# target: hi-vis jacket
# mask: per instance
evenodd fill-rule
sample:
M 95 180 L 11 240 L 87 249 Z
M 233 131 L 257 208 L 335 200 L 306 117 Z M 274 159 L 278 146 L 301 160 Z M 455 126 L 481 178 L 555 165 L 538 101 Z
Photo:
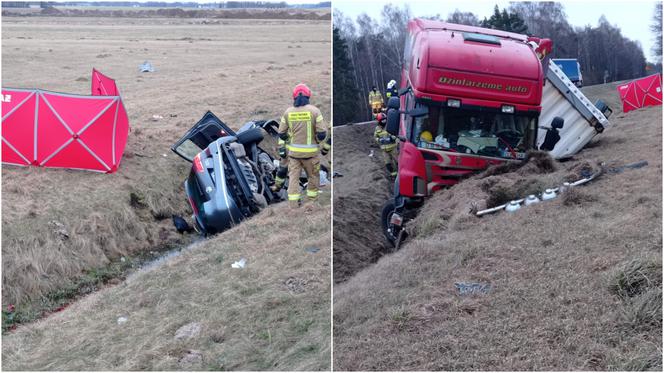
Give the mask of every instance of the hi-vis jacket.
M 287 109 L 281 119 L 278 131 L 279 135 L 288 134 L 288 140 L 286 140 L 288 152 L 288 156 L 292 158 L 310 158 L 319 155 L 320 149 L 318 144 L 326 138 L 326 128 L 320 110 L 312 105 L 308 104 L 300 107 L 291 107 Z
M 394 150 L 397 146 L 396 137 L 388 133 L 384 128 L 380 126 L 376 126 L 374 133 L 374 138 L 376 142 L 380 147 L 383 150 L 387 152 Z
M 375 106 L 382 105 L 383 103 L 383 99 L 382 95 L 380 91 L 376 91 L 370 90 L 368 96 L 369 102 L 372 107 Z

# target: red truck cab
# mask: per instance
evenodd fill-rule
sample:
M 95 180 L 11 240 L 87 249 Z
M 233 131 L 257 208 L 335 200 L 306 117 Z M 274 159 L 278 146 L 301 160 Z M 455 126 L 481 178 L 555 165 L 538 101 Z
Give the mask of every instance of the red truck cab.
M 383 214 L 383 227 L 390 242 L 397 239 L 396 227 L 390 228 L 390 223 L 401 225 L 402 211 L 407 205 L 420 204 L 424 197 L 441 188 L 457 183 L 461 177 L 498 163 L 524 160 L 527 151 L 536 147 L 538 124 L 544 79 L 542 64 L 527 36 L 497 30 L 418 19 L 409 21 L 402 71 L 399 102 L 392 98 L 388 104 L 388 130 L 401 138 L 398 176 L 395 186 L 395 198 L 386 204 Z

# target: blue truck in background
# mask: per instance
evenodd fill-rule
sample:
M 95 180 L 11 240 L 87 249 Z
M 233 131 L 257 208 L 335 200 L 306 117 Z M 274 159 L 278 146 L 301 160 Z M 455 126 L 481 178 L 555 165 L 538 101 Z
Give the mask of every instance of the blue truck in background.
M 582 75 L 579 63 L 577 59 L 569 58 L 564 59 L 551 59 L 567 76 L 577 87 L 582 87 L 583 83 Z

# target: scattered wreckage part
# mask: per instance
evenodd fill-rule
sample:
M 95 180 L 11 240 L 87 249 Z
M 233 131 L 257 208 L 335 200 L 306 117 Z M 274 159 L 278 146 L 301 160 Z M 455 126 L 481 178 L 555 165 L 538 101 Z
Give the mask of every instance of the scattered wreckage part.
M 629 164 L 623 166 L 610 168 L 606 170 L 606 172 L 613 173 L 620 173 L 627 169 L 636 169 L 641 168 L 648 165 L 648 162 L 644 160 L 640 161 Z
M 528 197 L 511 201 L 507 203 L 487 209 L 476 212 L 475 215 L 479 217 L 492 213 L 503 210 L 510 212 L 513 212 L 517 210 L 521 207 L 521 203 L 525 202 L 524 205 L 526 206 L 542 201 L 550 200 L 556 198 L 558 194 L 564 192 L 570 188 L 582 185 L 594 179 L 604 171 L 601 170 L 588 177 L 576 181 L 572 183 L 565 182 L 561 187 L 552 188 L 548 188 L 540 194 L 540 199 L 535 195 L 529 195 Z M 527 202 L 529 199 L 531 202 Z

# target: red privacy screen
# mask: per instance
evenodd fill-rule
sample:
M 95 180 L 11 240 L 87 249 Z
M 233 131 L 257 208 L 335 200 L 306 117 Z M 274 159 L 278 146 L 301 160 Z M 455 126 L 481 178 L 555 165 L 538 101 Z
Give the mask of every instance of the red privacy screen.
M 619 93 L 623 104 L 623 112 L 634 110 L 647 106 L 662 105 L 662 99 L 661 74 L 655 74 L 626 83 L 617 87 Z
M 35 89 L 2 89 L 2 163 L 24 166 L 32 165 L 37 166 L 89 170 L 110 173 L 115 172 L 119 165 L 125 148 L 129 130 L 128 117 L 114 81 L 93 69 L 92 78 L 92 96 L 77 95 L 51 92 Z

